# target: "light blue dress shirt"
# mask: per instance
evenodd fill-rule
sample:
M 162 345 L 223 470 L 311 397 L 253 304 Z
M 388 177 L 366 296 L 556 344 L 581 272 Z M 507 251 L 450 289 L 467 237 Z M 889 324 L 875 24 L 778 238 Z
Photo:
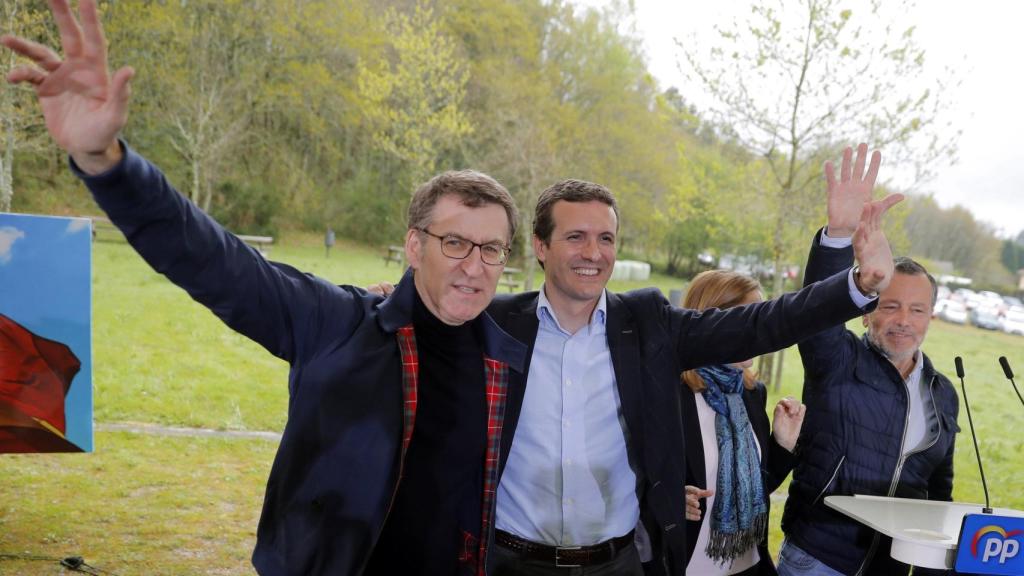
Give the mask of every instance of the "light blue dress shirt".
M 627 533 L 636 527 L 639 517 L 639 505 L 636 493 L 637 478 L 629 463 L 626 445 L 626 429 L 606 335 L 607 298 L 602 295 L 589 323 L 574 334 L 569 334 L 559 324 L 541 287 L 537 310 L 539 326 L 529 370 L 523 405 L 508 459 L 498 488 L 496 527 L 530 541 L 557 546 L 592 545 Z

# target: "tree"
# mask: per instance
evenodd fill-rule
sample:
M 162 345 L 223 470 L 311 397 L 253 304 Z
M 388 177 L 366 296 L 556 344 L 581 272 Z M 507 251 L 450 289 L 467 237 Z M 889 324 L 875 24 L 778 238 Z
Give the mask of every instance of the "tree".
M 958 273 L 973 278 L 977 283 L 993 286 L 1011 284 L 1012 278 L 1001 257 L 1006 257 L 1005 247 L 989 224 L 977 221 L 969 210 L 958 205 L 943 210 L 931 196 L 911 196 L 907 203 L 907 211 L 903 228 L 910 243 L 912 253 L 928 258 L 951 262 Z
M 204 210 L 209 212 L 220 169 L 245 135 L 256 79 L 262 77 L 263 59 L 259 57 L 262 26 L 260 5 L 240 0 L 191 0 L 187 2 L 114 3 L 111 7 L 112 40 L 120 41 L 121 53 L 130 55 L 136 67 L 144 67 L 145 74 L 139 81 L 138 108 L 147 115 L 145 127 L 167 141 L 185 164 L 189 178 L 188 196 Z M 237 17 L 242 10 L 250 12 L 246 18 Z
M 41 123 L 30 88 L 17 88 L 8 84 L 0 78 L 0 152 L 0 212 L 10 212 L 14 193 L 14 169 L 15 152 L 19 150 L 38 151 L 53 147 L 43 131 L 35 130 Z M 48 29 L 45 24 L 47 15 L 46 7 L 28 0 L 5 0 L 0 6 L 0 27 L 7 34 L 42 40 Z M 7 73 L 20 63 L 13 51 L 3 50 L 4 60 L 0 65 L 0 77 L 6 77 Z
M 443 33 L 442 26 L 427 3 L 420 0 L 409 15 L 390 8 L 385 15 L 391 43 L 391 57 L 377 65 L 361 62 L 358 73 L 358 87 L 367 104 L 366 115 L 373 127 L 375 145 L 406 163 L 411 169 L 413 182 L 418 183 L 434 172 L 438 159 L 446 148 L 454 146 L 460 138 L 472 132 L 462 107 L 467 81 L 464 62 L 459 59 L 453 39 Z
M 462 142 L 459 161 L 468 166 L 476 166 L 495 177 L 507 187 L 520 208 L 520 230 L 514 242 L 514 255 L 522 254 L 525 290 L 532 290 L 536 263 L 532 248 L 533 208 L 542 189 L 556 180 L 564 165 L 560 140 L 568 132 L 561 128 L 564 119 L 560 104 L 547 72 L 543 47 L 554 13 L 561 9 L 558 2 L 544 3 L 537 1 L 512 3 L 504 0 L 456 0 L 447 4 L 444 17 L 451 34 L 459 40 L 470 67 L 466 104 L 467 112 L 474 129 Z
M 1007 239 L 1003 241 L 1001 256 L 1001 262 L 1008 271 L 1015 273 L 1019 270 L 1024 269 L 1024 246 L 1011 239 Z
M 954 157 L 956 136 L 946 137 L 941 113 L 947 105 L 948 85 L 956 81 L 952 74 L 928 79 L 924 51 L 916 44 L 913 27 L 898 28 L 879 0 L 873 0 L 863 12 L 844 8 L 839 0 L 791 0 L 769 4 L 752 4 L 749 17 L 728 27 L 715 26 L 718 37 L 698 52 L 696 42 L 681 45 L 690 79 L 710 96 L 709 112 L 723 132 L 763 159 L 774 178 L 771 213 L 764 216 L 773 222 L 772 252 L 776 294 L 782 290 L 782 269 L 788 246 L 803 246 L 796 238 L 805 238 L 821 219 L 823 203 L 818 185 L 823 159 L 836 156 L 837 146 L 866 141 L 885 151 L 887 165 L 914 166 L 918 183 L 926 177 L 937 159 Z M 909 5 L 903 3 L 897 17 L 909 11 Z M 771 364 L 763 376 L 771 383 Z

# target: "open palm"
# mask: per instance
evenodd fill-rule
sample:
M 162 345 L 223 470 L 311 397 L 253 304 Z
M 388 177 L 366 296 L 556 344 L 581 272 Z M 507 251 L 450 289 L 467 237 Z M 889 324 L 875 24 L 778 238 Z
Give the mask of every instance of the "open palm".
M 60 33 L 64 59 L 47 47 L 22 38 L 6 36 L 0 40 L 5 46 L 34 62 L 35 66 L 23 65 L 11 71 L 7 79 L 13 83 L 27 83 L 34 86 L 48 130 L 59 146 L 75 157 L 101 154 L 115 144 L 117 135 L 127 121 L 128 83 L 134 72 L 129 68 L 120 69 L 111 79 L 108 71 L 105 39 L 96 12 L 95 0 L 82 0 L 80 7 L 81 22 L 76 21 L 66 0 L 49 0 Z
M 867 154 L 867 145 L 862 143 L 857 148 L 856 162 L 854 162 L 851 148 L 847 147 L 843 152 L 840 179 L 836 180 L 834 167 L 831 161 L 825 163 L 825 172 L 828 196 L 828 235 L 834 238 L 849 238 L 857 228 L 865 203 L 871 202 L 874 187 L 882 157 L 878 151 L 873 152 L 866 174 L 865 169 Z

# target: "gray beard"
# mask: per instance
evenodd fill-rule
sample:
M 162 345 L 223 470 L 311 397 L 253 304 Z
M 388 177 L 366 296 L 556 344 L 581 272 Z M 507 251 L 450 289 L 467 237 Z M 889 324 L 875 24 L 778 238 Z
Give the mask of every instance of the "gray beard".
M 887 348 L 875 338 L 872 332 L 869 329 L 866 334 L 868 340 L 870 344 L 891 362 L 895 365 L 897 361 L 915 356 L 917 352 L 916 348 L 904 356 L 899 356 Z

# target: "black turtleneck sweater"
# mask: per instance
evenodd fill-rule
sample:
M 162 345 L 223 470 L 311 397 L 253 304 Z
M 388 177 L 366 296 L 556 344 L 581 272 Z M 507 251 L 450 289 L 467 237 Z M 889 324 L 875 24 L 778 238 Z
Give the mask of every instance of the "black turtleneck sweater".
M 393 505 L 366 571 L 368 575 L 400 574 L 451 575 L 475 573 L 482 518 L 482 493 L 487 424 L 483 355 L 477 333 L 469 323 L 459 326 L 447 326 L 429 312 L 417 293 L 415 300 L 413 319 L 419 358 L 418 402 L 413 432 Z

